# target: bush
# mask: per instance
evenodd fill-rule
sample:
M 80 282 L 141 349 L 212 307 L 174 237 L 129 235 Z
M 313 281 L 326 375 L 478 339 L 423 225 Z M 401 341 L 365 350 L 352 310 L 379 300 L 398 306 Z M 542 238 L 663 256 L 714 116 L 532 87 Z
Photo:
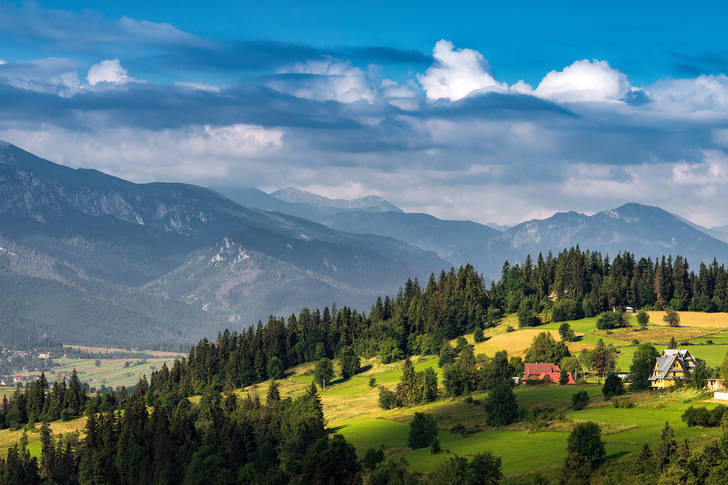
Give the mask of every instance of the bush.
M 441 448 L 439 440 L 435 437 L 432 441 L 430 446 L 430 450 L 431 454 L 437 454 L 441 452 Z
M 392 409 L 396 406 L 397 397 L 395 393 L 383 387 L 380 387 L 379 400 L 379 404 L 380 408 L 385 410 Z
M 439 355 L 438 366 L 442 368 L 446 365 L 454 362 L 456 356 L 455 352 L 447 341 L 441 347 Z
M 382 449 L 369 448 L 366 452 L 364 457 L 362 460 L 362 465 L 367 469 L 371 470 L 375 469 L 378 464 L 384 461 L 384 453 Z
M 623 384 L 621 378 L 614 374 L 610 374 L 606 379 L 604 384 L 602 388 L 602 393 L 606 399 L 609 399 L 610 397 L 623 394 L 625 392 Z
M 396 340 L 392 338 L 388 338 L 380 343 L 379 350 L 380 358 L 383 364 L 395 362 L 404 358 L 404 354 L 398 344 Z
M 682 416 L 682 420 L 689 427 L 697 426 L 706 427 L 717 427 L 722 423 L 723 417 L 728 409 L 725 405 L 718 405 L 713 410 L 709 410 L 705 407 L 694 408 L 692 406 L 686 409 Z
M 583 390 L 573 393 L 571 400 L 571 405 L 572 409 L 576 410 L 580 410 L 586 407 L 590 400 L 590 398 L 587 392 Z
M 672 307 L 668 307 L 665 314 L 663 318 L 664 322 L 672 327 L 676 327 L 680 326 L 680 317 L 676 310 Z
M 649 314 L 643 310 L 640 310 L 637 315 L 637 319 L 638 323 L 641 328 L 645 328 L 647 325 L 649 321 Z
M 282 360 L 275 356 L 272 356 L 269 360 L 267 366 L 267 372 L 268 378 L 273 379 L 280 379 L 283 377 L 284 369 L 284 364 Z
M 479 343 L 485 341 L 486 339 L 483 332 L 482 328 L 478 326 L 475 330 L 473 335 L 474 339 L 474 342 Z
M 575 340 L 575 335 L 569 323 L 565 322 L 560 325 L 559 329 L 559 333 L 563 341 L 570 342 Z
M 567 449 L 568 453 L 580 453 L 594 468 L 604 462 L 606 456 L 604 442 L 601 437 L 601 429 L 596 423 L 590 422 L 576 424 L 569 436 L 567 442 Z
M 485 408 L 487 416 L 486 423 L 490 426 L 502 426 L 507 425 L 515 421 L 518 415 L 518 407 L 515 395 L 512 390 L 511 385 L 507 383 L 503 383 L 494 388 L 489 394 L 485 404 Z
M 616 408 L 633 408 L 635 404 L 634 405 L 634 401 L 628 398 L 622 398 L 618 399 L 615 399 L 613 403 L 613 407 Z
M 376 379 L 375 377 L 371 377 L 369 380 L 369 387 L 371 388 L 375 386 L 376 384 Z
M 413 449 L 424 448 L 430 446 L 432 442 L 437 436 L 437 424 L 435 418 L 432 416 L 427 414 L 416 412 L 413 419 L 410 424 L 410 428 L 408 440 L 408 446 Z
M 360 372 L 360 359 L 354 352 L 352 348 L 347 346 L 340 352 L 339 362 L 341 369 L 341 374 L 344 379 L 346 379 Z
M 521 308 L 518 312 L 518 317 L 519 327 L 522 328 L 531 327 L 539 325 L 541 322 L 539 318 L 532 309 L 525 308 Z
M 617 328 L 621 328 L 629 326 L 626 318 L 624 312 L 603 312 L 599 317 L 596 325 L 597 329 L 604 330 L 608 330 Z
M 552 314 L 552 321 L 557 322 L 582 318 L 583 314 L 582 309 L 574 299 L 560 299 L 554 303 Z

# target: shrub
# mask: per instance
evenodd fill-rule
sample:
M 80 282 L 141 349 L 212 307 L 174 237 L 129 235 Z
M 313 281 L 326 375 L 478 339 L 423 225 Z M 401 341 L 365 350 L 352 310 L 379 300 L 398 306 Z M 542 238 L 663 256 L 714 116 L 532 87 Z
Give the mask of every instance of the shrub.
M 557 322 L 568 320 L 580 319 L 583 315 L 582 309 L 574 299 L 560 299 L 554 303 L 552 314 L 552 321 Z
M 705 407 L 700 407 L 696 408 L 692 406 L 686 409 L 682 416 L 682 420 L 689 427 L 697 426 L 706 427 L 717 427 L 722 423 L 723 417 L 728 409 L 725 405 L 718 405 L 713 410 L 709 410 Z
M 613 403 L 613 407 L 616 408 L 633 408 L 634 406 L 634 401 L 628 398 L 621 398 L 619 399 L 615 399 Z
M 359 357 L 355 354 L 352 348 L 347 346 L 341 352 L 339 360 L 340 365 L 341 369 L 341 374 L 344 379 L 346 379 L 360 372 L 360 361 Z
M 367 469 L 371 470 L 375 469 L 378 464 L 384 461 L 384 453 L 382 449 L 369 448 L 366 452 L 364 457 L 362 460 L 362 465 Z
M 369 380 L 369 387 L 371 388 L 375 386 L 376 384 L 376 379 L 375 377 L 371 377 Z
M 587 392 L 583 390 L 573 393 L 571 400 L 571 405 L 572 409 L 576 410 L 580 410 L 584 408 L 590 402 L 590 398 Z
M 519 327 L 522 328 L 530 327 L 539 325 L 541 322 L 539 318 L 533 310 L 526 308 L 521 308 L 518 312 L 518 317 Z
M 439 440 L 435 437 L 432 441 L 430 446 L 430 450 L 431 454 L 437 454 L 441 452 L 441 448 Z
M 680 324 L 680 317 L 676 310 L 672 307 L 668 307 L 665 314 L 663 318 L 664 322 L 673 327 L 678 327 Z
M 608 330 L 612 329 L 625 327 L 629 326 L 626 318 L 624 312 L 603 312 L 599 317 L 596 325 L 597 329 L 604 330 Z
M 606 399 L 610 398 L 610 397 L 622 394 L 625 392 L 623 384 L 621 378 L 614 374 L 610 374 L 606 379 L 602 388 L 602 393 Z
M 649 321 L 649 314 L 643 310 L 640 310 L 637 315 L 637 319 L 638 323 L 641 328 L 645 328 L 647 325 Z
M 379 404 L 380 408 L 385 410 L 392 409 L 397 406 L 396 405 L 397 398 L 395 393 L 383 387 L 380 387 L 379 400 Z
M 380 358 L 383 364 L 395 362 L 404 358 L 404 354 L 398 344 L 396 340 L 392 338 L 388 338 L 380 343 L 379 350 Z
M 270 379 L 280 379 L 283 377 L 284 369 L 284 364 L 282 360 L 275 356 L 272 356 L 269 360 L 267 366 L 267 374 Z
M 502 426 L 510 424 L 516 420 L 518 413 L 518 407 L 515 395 L 510 384 L 504 383 L 494 388 L 489 394 L 485 404 L 485 408 L 487 416 L 486 423 L 490 426 Z
M 479 343 L 485 341 L 486 339 L 483 332 L 482 328 L 478 326 L 475 330 L 473 335 L 474 341 L 474 342 Z
M 573 330 L 567 322 L 565 322 L 560 325 L 559 329 L 559 333 L 563 341 L 570 342 L 575 340 L 575 335 Z
M 596 423 L 590 422 L 585 423 L 578 423 L 574 428 L 570 434 L 567 441 L 567 449 L 568 453 L 580 453 L 594 468 L 604 462 L 606 456 L 604 442 L 601 437 L 601 429 Z
M 438 366 L 442 368 L 446 365 L 454 362 L 456 356 L 455 352 L 447 341 L 441 347 L 439 355 Z
M 506 328 L 506 333 L 510 333 L 515 331 L 515 329 L 510 325 L 509 324 Z
M 408 446 L 413 449 L 424 448 L 431 445 L 432 441 L 437 437 L 437 424 L 435 418 L 432 416 L 427 414 L 416 412 L 413 419 L 410 424 L 410 428 L 408 440 Z

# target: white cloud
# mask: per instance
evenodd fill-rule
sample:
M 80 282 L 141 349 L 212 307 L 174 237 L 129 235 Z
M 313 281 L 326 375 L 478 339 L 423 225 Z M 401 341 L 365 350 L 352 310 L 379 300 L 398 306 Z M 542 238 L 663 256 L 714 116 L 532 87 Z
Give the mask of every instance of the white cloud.
M 179 81 L 174 83 L 175 86 L 201 91 L 217 93 L 221 91 L 220 87 L 204 83 L 183 81 Z
M 264 128 L 260 126 L 247 124 L 234 124 L 223 126 L 195 125 L 177 129 L 155 130 L 124 128 L 77 131 L 44 126 L 40 130 L 26 129 L 7 129 L 0 132 L 0 139 L 8 141 L 47 159 L 75 167 L 95 168 L 104 172 L 138 182 L 159 181 L 185 181 L 198 184 L 213 181 L 228 181 L 232 175 L 245 179 L 265 170 L 266 161 L 262 157 L 270 156 L 283 147 L 283 130 Z
M 476 91 L 493 91 L 504 92 L 508 90 L 508 85 L 500 83 L 492 76 L 488 62 L 479 51 L 468 49 L 455 49 L 453 43 L 444 39 L 437 42 L 433 50 L 434 64 L 428 68 L 424 75 L 418 74 L 417 79 L 425 91 L 427 98 L 432 100 L 447 99 L 454 101 L 461 99 Z
M 62 96 L 69 96 L 80 90 L 80 83 L 75 70 L 78 66 L 76 62 L 68 59 L 60 58 L 41 59 L 3 63 L 0 72 L 0 82 L 4 82 L 17 88 L 36 92 L 53 93 Z
M 5 60 L 1 59 L 0 60 L 0 65 L 7 64 L 7 62 Z
M 651 86 L 646 89 L 654 108 L 663 111 L 690 113 L 705 111 L 728 111 L 728 77 L 722 73 L 717 75 L 702 75 L 696 78 L 688 79 L 677 79 L 661 81 Z
M 401 84 L 389 79 L 383 79 L 380 86 L 380 90 L 382 95 L 386 100 L 390 104 L 404 110 L 411 111 L 416 110 L 419 105 L 418 98 L 418 90 L 412 81 L 405 84 Z
M 89 69 L 87 77 L 88 83 L 93 86 L 99 83 L 124 84 L 134 80 L 128 76 L 127 70 L 121 66 L 119 59 L 111 59 L 109 60 L 104 60 L 96 64 L 92 65 Z
M 630 95 L 632 88 L 626 75 L 610 66 L 606 61 L 595 60 L 591 61 L 585 59 L 576 61 L 560 71 L 552 71 L 547 74 L 533 92 L 534 95 L 560 102 L 588 102 L 625 101 Z
M 302 98 L 321 101 L 332 100 L 344 103 L 350 103 L 360 101 L 373 102 L 377 96 L 376 91 L 371 88 L 368 76 L 360 69 L 352 66 L 350 62 L 346 62 L 335 59 L 321 61 L 311 61 L 304 63 L 298 63 L 288 68 L 279 71 L 280 76 L 268 83 L 274 89 Z

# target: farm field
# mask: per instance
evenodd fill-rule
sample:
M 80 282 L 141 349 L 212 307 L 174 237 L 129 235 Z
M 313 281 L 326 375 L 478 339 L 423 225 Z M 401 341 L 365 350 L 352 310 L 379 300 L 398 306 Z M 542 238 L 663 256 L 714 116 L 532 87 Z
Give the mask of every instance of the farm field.
M 80 418 L 68 421 L 57 421 L 50 424 L 51 429 L 56 436 L 68 433 L 82 432 L 86 424 L 86 417 Z M 23 430 L 18 430 L 2 429 L 0 432 L 0 457 L 6 456 L 8 448 L 19 442 L 23 434 Z M 41 423 L 36 423 L 35 427 L 27 431 L 27 435 L 29 447 L 32 456 L 39 457 L 41 449 L 40 436 Z
M 110 347 L 98 347 L 75 345 L 65 345 L 62 347 L 77 350 L 84 352 L 100 354 L 127 353 L 133 353 L 141 355 L 139 357 L 148 356 L 155 358 L 178 358 L 186 356 L 183 353 L 176 352 L 153 350 L 148 350 L 130 349 Z
M 153 370 L 161 367 L 165 362 L 171 366 L 174 358 L 160 358 L 137 361 L 130 359 L 99 359 L 99 367 L 95 365 L 97 359 L 57 359 L 53 361 L 59 365 L 46 372 L 47 379 L 51 382 L 70 376 L 75 368 L 79 377 L 83 382 L 87 382 L 91 387 L 99 388 L 103 385 L 114 388 L 118 386 L 134 386 L 143 375 L 149 376 Z
M 9 396 L 13 394 L 17 388 L 8 386 L 9 387 L 0 387 L 0 400 L 5 396 Z

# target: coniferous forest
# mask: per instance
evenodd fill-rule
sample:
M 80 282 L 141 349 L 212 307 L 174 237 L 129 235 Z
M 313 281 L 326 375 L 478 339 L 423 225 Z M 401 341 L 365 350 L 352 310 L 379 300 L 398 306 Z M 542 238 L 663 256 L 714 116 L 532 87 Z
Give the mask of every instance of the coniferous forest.
M 574 248 L 556 256 L 529 258 L 521 265 L 504 264 L 501 280 L 488 285 L 471 265 L 432 276 L 424 287 L 416 280 L 408 280 L 395 297 L 378 298 L 367 314 L 336 305 L 322 310 L 305 308 L 288 318 L 272 317 L 240 333 L 225 331 L 213 342 L 204 339 L 192 347 L 188 356 L 158 370 L 131 389 L 121 388 L 91 397 L 75 375 L 69 381 L 50 385 L 42 378 L 2 403 L 0 426 L 18 428 L 28 423 L 41 423 L 42 451 L 40 460 L 32 459 L 21 440 L 0 463 L 2 483 L 112 484 L 143 483 L 323 483 L 411 483 L 428 480 L 435 484 L 461 473 L 463 477 L 486 476 L 492 481 L 466 481 L 462 483 L 499 483 L 501 461 L 487 452 L 465 461 L 452 460 L 429 476 L 415 474 L 402 463 L 373 464 L 358 459 L 355 449 L 340 435 L 329 436 L 315 383 L 301 396 L 281 398 L 274 380 L 282 378 L 286 368 L 305 362 L 338 359 L 349 374 L 358 372 L 358 357 L 377 357 L 385 364 L 416 355 L 440 354 L 445 375 L 445 392 L 454 396 L 485 388 L 502 397 L 485 404 L 495 409 L 509 401 L 514 405 L 494 417 L 492 425 L 505 425 L 516 419 L 511 380 L 520 366 L 503 352 L 477 370 L 472 350 L 464 344 L 453 350 L 447 341 L 495 324 L 503 314 L 518 312 L 522 325 L 537 325 L 547 312 L 553 320 L 575 319 L 619 307 L 692 309 L 718 312 L 728 305 L 728 272 L 716 263 L 691 271 L 683 257 L 636 260 L 629 252 L 612 258 Z M 396 392 L 384 397 L 387 406 L 407 406 L 437 399 L 437 378 L 433 372 L 415 372 L 407 359 L 403 379 Z M 88 416 L 84 434 L 55 439 L 45 422 L 84 415 Z M 263 401 L 254 392 L 242 399 L 233 390 L 272 379 Z M 639 473 L 661 474 L 671 463 L 662 463 L 648 469 L 641 465 Z M 723 458 L 684 452 L 681 459 L 705 461 Z M 325 386 L 331 364 L 318 367 L 316 379 Z M 192 404 L 187 397 L 200 395 L 199 404 Z

